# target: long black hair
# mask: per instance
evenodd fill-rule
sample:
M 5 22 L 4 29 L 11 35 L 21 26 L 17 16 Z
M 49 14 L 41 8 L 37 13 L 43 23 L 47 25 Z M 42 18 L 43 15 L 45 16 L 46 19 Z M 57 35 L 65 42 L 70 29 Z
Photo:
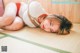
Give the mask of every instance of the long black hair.
M 60 20 L 60 28 L 58 32 L 58 34 L 69 34 L 70 32 L 70 30 L 72 26 L 72 22 L 68 20 L 65 16 L 59 15 L 52 15 L 54 16 Z

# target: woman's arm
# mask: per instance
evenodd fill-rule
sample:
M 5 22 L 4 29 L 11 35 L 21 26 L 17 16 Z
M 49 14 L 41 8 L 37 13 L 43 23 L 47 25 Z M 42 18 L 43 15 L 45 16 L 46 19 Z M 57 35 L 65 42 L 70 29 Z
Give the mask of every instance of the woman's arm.
M 16 17 L 14 21 L 11 25 L 3 27 L 3 29 L 15 31 L 13 30 L 21 30 L 19 29 L 23 28 L 24 24 L 22 19 L 20 17 Z
M 6 26 L 11 24 L 14 20 L 16 16 L 17 9 L 15 3 L 12 2 L 10 3 L 6 6 L 5 11 L 3 15 L 0 19 L 0 27 Z

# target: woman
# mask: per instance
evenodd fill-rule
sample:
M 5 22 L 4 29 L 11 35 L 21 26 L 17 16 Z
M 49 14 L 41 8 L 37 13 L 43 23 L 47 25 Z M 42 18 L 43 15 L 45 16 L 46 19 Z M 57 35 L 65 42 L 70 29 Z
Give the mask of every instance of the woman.
M 44 30 L 48 32 L 55 32 L 59 34 L 66 34 L 70 33 L 70 30 L 72 26 L 72 24 L 68 19 L 61 15 L 51 15 L 46 12 L 39 2 L 35 1 L 31 2 L 30 4 L 22 3 L 24 2 L 18 3 L 12 3 L 8 4 L 6 8 L 5 7 L 5 12 L 2 18 L 3 19 L 0 19 L 1 20 L 0 27 L 4 29 L 11 30 L 18 30 L 22 28 L 23 28 L 24 25 L 26 25 L 30 27 L 39 27 Z M 16 17 L 17 16 L 19 17 Z

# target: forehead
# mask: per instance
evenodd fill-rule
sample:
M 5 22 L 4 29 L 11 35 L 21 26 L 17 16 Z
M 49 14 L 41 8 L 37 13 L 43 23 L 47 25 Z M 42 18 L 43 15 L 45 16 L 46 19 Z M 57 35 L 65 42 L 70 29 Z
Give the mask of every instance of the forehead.
M 60 23 L 60 21 L 57 17 L 53 16 L 48 16 L 45 18 L 51 22 L 58 23 Z

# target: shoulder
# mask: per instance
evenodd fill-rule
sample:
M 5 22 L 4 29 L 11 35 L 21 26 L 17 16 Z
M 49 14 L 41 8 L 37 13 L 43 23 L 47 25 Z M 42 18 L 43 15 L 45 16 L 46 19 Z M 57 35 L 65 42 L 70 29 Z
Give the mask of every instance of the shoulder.
M 34 6 L 37 7 L 41 5 L 38 1 L 32 1 L 31 3 L 30 1 L 30 6 Z

